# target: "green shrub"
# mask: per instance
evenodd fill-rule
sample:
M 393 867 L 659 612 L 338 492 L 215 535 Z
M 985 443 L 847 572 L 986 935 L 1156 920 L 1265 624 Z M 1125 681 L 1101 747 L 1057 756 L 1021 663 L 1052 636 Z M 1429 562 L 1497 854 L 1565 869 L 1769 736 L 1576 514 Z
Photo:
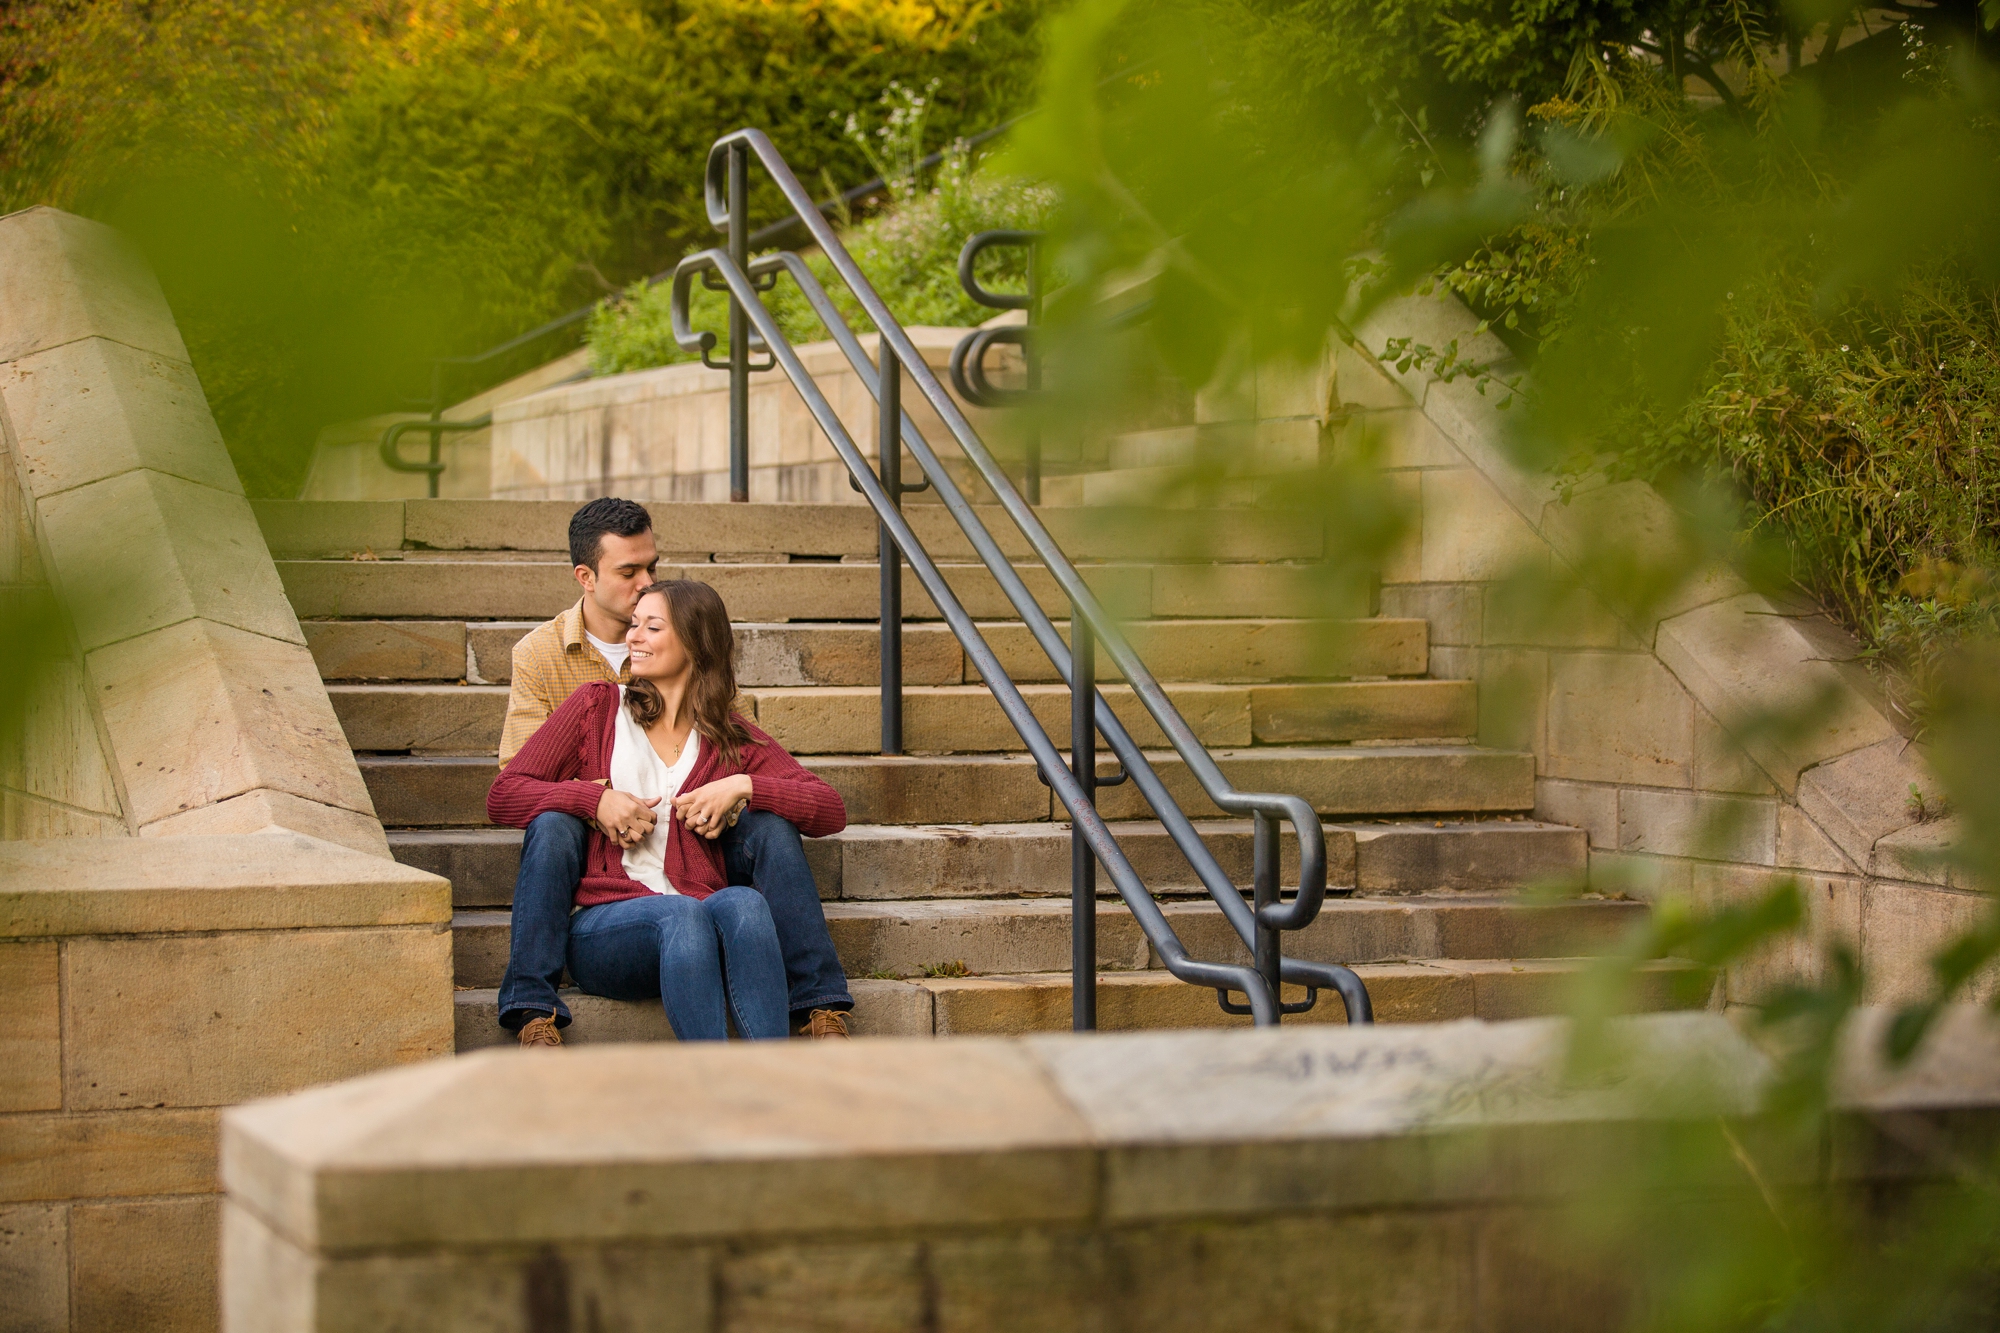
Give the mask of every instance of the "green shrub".
M 1032 78 L 1040 0 L 412 0 L 305 0 L 291 4 L 205 0 L 29 0 L 0 16 L 0 211 L 45 202 L 122 226 L 148 252 L 174 309 L 237 465 L 254 494 L 292 494 L 318 427 L 332 420 L 391 409 L 426 391 L 430 357 L 476 351 L 664 266 L 713 235 L 702 209 L 701 168 L 714 137 L 745 124 L 766 128 L 804 178 L 850 184 L 869 175 L 868 158 L 841 128 L 889 82 L 940 82 L 929 120 L 941 138 L 983 130 L 1016 110 Z M 775 218 L 776 198 L 760 180 L 754 210 Z M 481 387 L 469 374 L 447 386 L 453 397 Z

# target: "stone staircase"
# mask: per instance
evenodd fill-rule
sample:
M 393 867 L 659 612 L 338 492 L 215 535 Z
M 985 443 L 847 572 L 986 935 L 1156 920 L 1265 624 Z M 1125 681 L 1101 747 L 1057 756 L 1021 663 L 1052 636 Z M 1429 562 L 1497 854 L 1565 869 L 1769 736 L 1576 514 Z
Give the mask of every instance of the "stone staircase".
M 1478 747 L 1474 684 L 1429 679 L 1426 622 L 1378 617 L 1358 598 L 1328 591 L 1316 518 L 1284 512 L 1184 511 L 1168 526 L 1137 510 L 1047 508 L 1044 519 L 1238 787 L 1301 793 L 1328 819 L 1329 883 L 1349 889 L 1286 946 L 1300 956 L 1355 965 L 1386 1022 L 1549 1013 L 1578 956 L 1601 947 L 1646 908 L 1601 898 L 1528 906 L 1515 895 L 1537 881 L 1580 877 L 1587 852 L 1581 831 L 1533 821 L 1533 756 Z M 874 526 L 855 506 L 654 504 L 663 577 L 702 577 L 720 590 L 738 626 L 744 710 L 844 795 L 851 825 L 839 836 L 806 844 L 856 999 L 856 1032 L 940 1035 L 1067 1028 L 1069 840 L 1061 809 L 913 577 L 905 586 L 906 757 L 879 755 Z M 578 596 L 562 548 L 571 503 L 444 501 L 266 503 L 258 516 L 397 858 L 452 880 L 459 1049 L 501 1041 L 494 1018 L 520 834 L 484 822 L 515 640 Z M 1060 746 L 1067 743 L 1068 692 L 940 507 L 919 506 L 911 521 Z M 1235 1024 L 1207 992 L 1171 979 L 1108 887 L 1100 906 L 1101 1026 L 1123 1028 Z M 1101 792 L 1102 810 L 1195 957 L 1247 957 L 1130 785 Z M 1251 828 L 1211 806 L 1170 751 L 1154 762 L 1234 878 L 1249 881 Z M 660 1007 L 576 998 L 571 1041 L 667 1037 Z M 1165 744 L 1125 687 L 1108 678 L 1104 693 L 1143 745 Z M 1044 573 L 1027 580 L 1052 617 L 1067 606 Z M 988 525 L 1017 556 L 1025 547 L 996 510 Z M 1306 1021 L 1337 1021 L 1339 1002 L 1328 996 Z M 1640 1002 L 1665 1003 L 1663 984 Z

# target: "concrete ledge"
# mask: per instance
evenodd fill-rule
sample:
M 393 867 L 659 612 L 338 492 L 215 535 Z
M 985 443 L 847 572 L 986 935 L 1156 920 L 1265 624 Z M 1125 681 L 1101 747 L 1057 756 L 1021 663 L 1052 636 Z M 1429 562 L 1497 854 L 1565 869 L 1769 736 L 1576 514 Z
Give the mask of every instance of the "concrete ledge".
M 431 924 L 450 923 L 450 882 L 428 873 L 296 833 L 276 832 L 268 835 L 160 837 L 117 856 L 94 838 L 0 843 L 0 936 L 19 939 L 68 936 Z
M 1503 1318 L 1467 1293 L 1507 1286 L 1537 1270 L 1491 1248 L 1502 1237 L 1557 1223 L 1558 1209 L 1613 1164 L 1731 1120 L 1756 1153 L 1762 1181 L 1790 1190 L 1935 1173 L 1879 1132 L 1878 1117 L 1917 1121 L 1955 1145 L 1991 1132 L 2000 1098 L 2000 1039 L 1990 1019 L 1957 1014 L 1915 1067 L 1891 1072 L 1869 1053 L 1883 1018 L 1866 1014 L 1847 1041 L 1835 1155 L 1787 1148 L 1756 1121 L 1770 1066 L 1717 1014 L 1628 1019 L 1618 1033 L 1630 1057 L 1605 1079 L 1564 1082 L 1567 1025 L 1559 1020 L 1385 1028 L 1037 1037 L 963 1042 L 619 1047 L 563 1052 L 491 1052 L 231 1110 L 224 1129 L 224 1306 L 232 1329 L 536 1329 L 595 1310 L 604 1327 L 931 1328 L 1230 1327 L 1248 1282 L 1273 1326 L 1548 1329 L 1546 1301 Z M 1270 1258 L 1278 1252 L 1315 1256 L 1295 1283 Z

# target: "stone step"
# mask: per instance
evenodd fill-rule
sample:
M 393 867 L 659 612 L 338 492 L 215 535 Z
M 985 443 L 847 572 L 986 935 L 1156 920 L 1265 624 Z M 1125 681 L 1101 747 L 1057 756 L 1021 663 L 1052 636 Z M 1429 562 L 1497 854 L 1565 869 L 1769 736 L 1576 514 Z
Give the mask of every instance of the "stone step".
M 1468 746 L 1371 745 L 1342 747 L 1276 746 L 1214 752 L 1215 762 L 1238 790 L 1298 793 L 1323 815 L 1352 816 L 1521 812 L 1534 805 L 1534 755 Z M 1048 820 L 1060 807 L 1026 755 L 878 756 L 806 756 L 803 762 L 839 791 L 855 824 L 1021 823 Z M 483 804 L 497 767 L 492 756 L 378 756 L 357 756 L 379 818 L 389 829 L 486 825 Z M 1191 818 L 1225 818 L 1205 797 L 1176 753 L 1152 751 L 1148 756 L 1169 792 Z M 1100 791 L 1099 807 L 1106 819 L 1148 819 L 1154 816 L 1132 783 Z
M 1138 621 L 1125 628 L 1127 637 L 1155 677 L 1166 682 L 1236 683 L 1422 676 L 1428 668 L 1427 622 L 1420 619 L 1294 620 L 1265 618 Z M 509 683 L 512 651 L 516 642 L 541 621 L 307 620 L 302 626 L 323 679 L 332 682 L 404 681 Z M 743 687 L 870 686 L 879 684 L 879 631 L 873 624 L 799 623 L 737 623 L 738 683 Z M 906 685 L 972 684 L 980 679 L 947 625 L 917 622 L 903 629 L 903 674 Z M 1060 678 L 1024 624 L 988 620 L 979 629 L 1014 681 L 1047 684 Z M 1118 680 L 1116 666 L 1100 655 L 1100 679 Z M 1067 642 L 1068 622 L 1055 625 Z
M 1457 959 L 1575 956 L 1605 952 L 1650 910 L 1642 903 L 1598 899 L 1532 906 L 1516 899 L 1455 896 L 1330 899 L 1309 928 L 1286 935 L 1286 954 L 1301 959 L 1349 964 Z M 824 912 L 847 974 L 876 979 L 911 979 L 955 971 L 981 976 L 1066 970 L 1070 956 L 1070 903 L 1044 898 L 973 901 L 918 900 L 828 903 Z M 468 987 L 498 986 L 507 962 L 511 912 L 497 910 L 457 911 L 452 922 L 455 984 Z M 1168 903 L 1165 914 L 1192 957 L 1247 964 L 1249 956 L 1212 900 Z M 1115 900 L 1097 906 L 1098 964 L 1104 972 L 1140 971 L 1164 966 L 1123 903 Z
M 574 604 L 579 594 L 566 560 L 393 559 L 389 560 L 280 560 L 276 564 L 290 604 L 300 619 L 408 619 L 543 620 Z M 1083 579 L 1111 612 L 1122 620 L 1235 617 L 1350 619 L 1370 616 L 1373 600 L 1333 584 L 1325 568 L 1313 564 L 1100 564 L 1081 567 Z M 737 622 L 869 621 L 879 618 L 879 573 L 872 563 L 663 564 L 660 578 L 696 578 L 714 585 Z M 971 616 L 1003 620 L 1014 612 L 990 573 L 982 565 L 944 564 L 940 571 Z M 1023 567 L 1022 579 L 1046 614 L 1067 616 L 1069 603 L 1045 569 Z M 937 619 L 938 613 L 912 572 L 904 570 L 905 617 L 915 620 Z
M 1070 975 L 1061 972 L 990 977 L 940 978 L 909 982 L 854 979 L 849 984 L 856 1003 L 850 1029 L 858 1036 L 1001 1035 L 1070 1030 Z M 1584 964 L 1575 958 L 1442 961 L 1358 965 L 1379 1022 L 1439 1022 L 1470 1018 L 1493 1021 L 1561 1013 L 1567 991 Z M 1213 991 L 1180 982 L 1161 970 L 1104 974 L 1098 981 L 1098 1017 L 1101 1031 L 1250 1026 L 1250 1018 L 1220 1011 Z M 671 1031 L 658 1002 L 609 1000 L 565 992 L 574 1020 L 563 1036 L 567 1043 L 672 1040 Z M 497 1025 L 497 991 L 471 988 L 455 993 L 459 1051 L 513 1043 L 515 1038 Z M 1673 982 L 1687 965 L 1662 960 L 1645 966 L 1631 997 L 1632 1010 L 1644 1012 L 1674 1007 Z M 1323 993 L 1314 1010 L 1285 1018 L 1286 1023 L 1344 1022 L 1339 998 Z M 1301 989 L 1287 986 L 1286 1002 L 1305 998 Z
M 1069 895 L 1070 836 L 1067 824 L 1045 823 L 921 826 L 857 824 L 830 838 L 805 840 L 805 849 L 824 900 L 978 899 Z M 1369 896 L 1449 892 L 1506 893 L 1546 883 L 1579 882 L 1587 868 L 1584 832 L 1555 824 L 1505 818 L 1464 822 L 1409 821 L 1327 825 L 1328 883 Z M 400 829 L 388 835 L 398 861 L 444 876 L 452 883 L 455 907 L 507 907 L 518 867 L 521 833 L 510 829 Z M 1201 886 L 1160 823 L 1122 820 L 1110 827 L 1149 890 L 1168 895 L 1202 892 Z M 1251 876 L 1251 832 L 1248 820 L 1205 820 L 1196 828 L 1232 883 L 1248 884 Z M 1296 842 L 1288 829 L 1281 838 L 1281 876 L 1286 884 L 1296 883 Z M 1101 875 L 1100 895 L 1114 895 Z
M 406 548 L 437 551 L 498 550 L 567 553 L 567 525 L 578 504 L 568 501 L 489 501 L 440 499 L 397 501 L 254 501 L 253 505 L 272 555 L 284 558 L 345 558 L 361 552 L 384 558 Z M 1153 510 L 1111 508 L 1084 514 L 1053 512 L 1040 515 L 1052 538 L 1073 559 L 1313 560 L 1324 553 L 1323 520 L 1317 513 L 1296 509 L 1253 515 L 1226 511 L 1177 513 L 1174 525 L 1162 525 Z M 871 510 L 854 504 L 735 504 L 650 501 L 658 548 L 674 558 L 728 556 L 872 557 L 878 550 L 877 522 Z M 940 508 L 913 509 L 907 516 L 917 537 L 936 560 L 971 560 L 973 549 L 951 516 Z M 1005 554 L 1017 561 L 1031 558 L 1027 541 L 998 505 L 978 505 L 974 509 Z
M 1465 738 L 1476 732 L 1476 683 L 1466 681 L 1398 680 L 1250 686 L 1175 683 L 1164 686 L 1170 701 L 1205 746 Z M 507 706 L 508 686 L 401 684 L 330 684 L 329 695 L 350 746 L 359 752 L 473 752 L 497 749 Z M 866 754 L 880 749 L 881 696 L 877 687 L 750 688 L 741 693 L 739 709 L 794 754 Z M 912 753 L 987 753 L 1025 750 L 1025 743 L 984 685 L 907 686 L 903 695 L 905 749 Z M 1059 746 L 1068 746 L 1070 694 L 1062 685 L 1024 685 L 1020 690 L 1044 729 Z M 1166 746 L 1167 738 L 1128 686 L 1109 684 L 1100 687 L 1108 703 L 1143 746 Z

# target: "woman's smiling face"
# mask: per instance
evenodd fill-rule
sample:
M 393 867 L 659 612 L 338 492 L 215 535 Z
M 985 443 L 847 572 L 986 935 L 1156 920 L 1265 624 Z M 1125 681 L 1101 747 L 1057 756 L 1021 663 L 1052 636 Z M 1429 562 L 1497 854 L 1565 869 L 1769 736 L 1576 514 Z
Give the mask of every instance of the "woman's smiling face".
M 641 598 L 634 611 L 634 618 L 627 635 L 627 643 L 630 650 L 629 670 L 633 677 L 658 681 L 678 677 L 690 669 L 690 660 L 673 627 L 666 596 L 662 593 L 654 593 Z

